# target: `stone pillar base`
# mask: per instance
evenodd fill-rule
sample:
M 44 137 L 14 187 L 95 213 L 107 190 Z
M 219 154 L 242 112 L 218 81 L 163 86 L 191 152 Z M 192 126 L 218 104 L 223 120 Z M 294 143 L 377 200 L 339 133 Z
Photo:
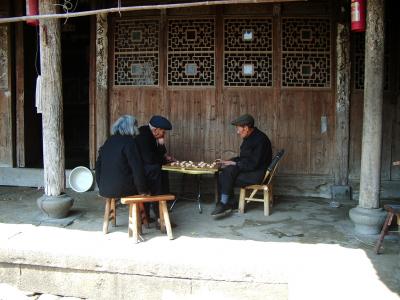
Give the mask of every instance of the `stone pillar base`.
M 68 214 L 69 211 L 72 206 L 74 201 L 71 197 L 66 194 L 62 194 L 58 196 L 52 196 L 44 195 L 37 199 L 37 204 L 41 211 L 49 217 L 51 218 L 58 219 L 65 218 Z
M 387 212 L 380 208 L 376 209 L 371 209 L 363 208 L 358 206 L 349 210 L 349 216 L 354 224 L 356 233 L 370 235 L 378 234 L 381 230 L 381 229 L 386 217 Z

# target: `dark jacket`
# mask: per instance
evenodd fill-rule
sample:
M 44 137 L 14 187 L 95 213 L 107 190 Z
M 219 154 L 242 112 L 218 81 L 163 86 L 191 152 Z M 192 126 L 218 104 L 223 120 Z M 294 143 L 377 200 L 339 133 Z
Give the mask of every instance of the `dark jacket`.
M 244 138 L 242 143 L 240 147 L 240 156 L 231 159 L 237 163 L 237 166 L 241 172 L 260 171 L 265 172 L 268 166 L 272 160 L 272 150 L 271 143 L 268 136 L 255 127 L 254 130 L 248 137 Z
M 156 140 L 153 135 L 149 126 L 146 125 L 139 128 L 140 133 L 137 137 L 137 140 L 144 164 L 147 165 L 151 165 L 156 164 L 161 166 L 164 162 L 164 157 L 167 151 L 165 145 L 158 145 Z
M 96 179 L 101 196 L 110 198 L 113 197 L 117 198 L 127 196 L 138 194 L 147 193 L 148 189 L 146 185 L 142 160 L 137 144 L 136 138 L 129 136 L 123 136 L 118 134 L 109 137 L 102 147 L 99 150 L 99 154 L 96 163 Z

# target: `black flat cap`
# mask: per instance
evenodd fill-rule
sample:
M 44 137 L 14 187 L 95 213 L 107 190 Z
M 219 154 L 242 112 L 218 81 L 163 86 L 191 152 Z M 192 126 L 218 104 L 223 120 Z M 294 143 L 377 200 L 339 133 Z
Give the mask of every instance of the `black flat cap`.
M 231 122 L 232 125 L 239 126 L 243 126 L 248 125 L 252 127 L 254 126 L 254 118 L 249 114 L 245 114 L 240 116 L 239 117 Z
M 154 115 L 150 120 L 150 125 L 156 128 L 160 128 L 166 130 L 171 130 L 172 128 L 172 126 L 169 120 L 164 117 L 158 115 Z

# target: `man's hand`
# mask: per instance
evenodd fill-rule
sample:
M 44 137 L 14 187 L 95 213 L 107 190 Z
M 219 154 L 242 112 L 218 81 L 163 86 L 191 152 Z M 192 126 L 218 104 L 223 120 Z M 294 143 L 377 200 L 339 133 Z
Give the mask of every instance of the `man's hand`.
M 227 160 L 221 160 L 222 167 L 224 167 L 232 165 L 236 165 L 236 162 L 235 161 Z
M 166 154 L 165 155 L 164 157 L 166 162 L 168 163 L 175 162 L 176 160 L 174 157 Z

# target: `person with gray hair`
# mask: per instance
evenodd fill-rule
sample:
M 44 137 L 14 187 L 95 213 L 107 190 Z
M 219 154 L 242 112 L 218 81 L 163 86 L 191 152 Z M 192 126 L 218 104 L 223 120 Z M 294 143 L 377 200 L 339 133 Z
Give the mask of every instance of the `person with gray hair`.
M 148 194 L 148 189 L 145 178 L 142 158 L 138 148 L 136 136 L 139 134 L 138 124 L 136 118 L 130 115 L 122 115 L 112 126 L 111 131 L 111 135 L 101 147 L 100 147 L 96 164 L 96 180 L 99 188 L 99 192 L 101 196 L 109 198 L 118 198 L 138 194 Z

